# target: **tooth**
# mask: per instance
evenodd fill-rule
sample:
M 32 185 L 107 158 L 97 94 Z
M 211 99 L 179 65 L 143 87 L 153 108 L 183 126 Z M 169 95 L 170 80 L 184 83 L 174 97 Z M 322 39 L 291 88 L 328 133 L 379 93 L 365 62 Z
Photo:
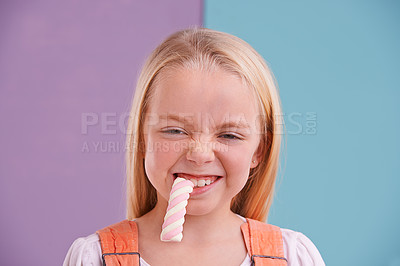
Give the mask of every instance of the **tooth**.
M 211 183 L 211 179 L 210 181 L 209 179 L 205 181 L 206 185 L 210 185 Z
M 195 179 L 190 179 L 190 180 L 194 185 L 195 186 L 199 185 L 198 184 L 197 180 Z
M 197 185 L 198 187 L 202 187 L 205 186 L 206 182 L 205 180 L 201 179 L 197 181 Z

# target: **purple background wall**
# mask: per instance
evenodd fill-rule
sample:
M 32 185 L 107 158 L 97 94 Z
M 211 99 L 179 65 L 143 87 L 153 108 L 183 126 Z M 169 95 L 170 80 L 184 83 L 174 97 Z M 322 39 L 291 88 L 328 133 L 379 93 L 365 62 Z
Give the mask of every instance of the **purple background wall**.
M 176 30 L 195 25 L 201 25 L 201 12 L 202 4 L 200 0 L 148 1 L 131 0 L 39 1 L 4 1 L 0 2 L 0 107 L 1 115 L 0 146 L 1 150 L 0 167 L 0 236 L 0 256 L 2 265 L 60 265 L 72 241 L 80 236 L 86 236 L 107 225 L 125 218 L 124 187 L 124 123 L 120 121 L 128 109 L 139 69 L 147 55 L 165 37 Z

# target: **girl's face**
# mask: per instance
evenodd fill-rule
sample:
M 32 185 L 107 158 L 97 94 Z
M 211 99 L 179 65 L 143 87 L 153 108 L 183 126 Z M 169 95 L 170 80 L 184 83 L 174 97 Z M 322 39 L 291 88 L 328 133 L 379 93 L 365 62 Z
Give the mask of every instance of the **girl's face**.
M 248 178 L 250 169 L 257 166 L 259 161 L 258 150 L 260 141 L 259 126 L 259 109 L 255 98 L 248 87 L 236 76 L 220 69 L 208 73 L 198 70 L 175 69 L 162 72 L 154 88 L 154 94 L 150 101 L 144 124 L 144 135 L 146 148 L 145 159 L 145 170 L 148 178 L 157 191 L 158 201 L 168 201 L 169 195 L 174 179 L 178 176 L 193 180 L 197 185 L 191 194 L 187 208 L 187 214 L 194 215 L 204 215 L 212 212 L 229 210 L 232 198 L 239 193 L 246 183 Z

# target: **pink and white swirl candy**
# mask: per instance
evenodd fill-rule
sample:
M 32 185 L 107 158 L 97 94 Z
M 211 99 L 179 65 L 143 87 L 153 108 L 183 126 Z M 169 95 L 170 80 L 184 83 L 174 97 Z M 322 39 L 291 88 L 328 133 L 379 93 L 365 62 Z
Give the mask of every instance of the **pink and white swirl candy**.
M 160 237 L 161 241 L 170 242 L 168 241 L 176 242 L 180 242 L 183 237 L 183 225 L 185 220 L 184 217 L 186 213 L 186 208 L 188 201 L 189 197 L 189 193 L 193 191 L 194 184 L 190 181 L 183 178 L 177 177 L 174 182 L 170 194 L 168 206 L 162 227 L 162 231 Z

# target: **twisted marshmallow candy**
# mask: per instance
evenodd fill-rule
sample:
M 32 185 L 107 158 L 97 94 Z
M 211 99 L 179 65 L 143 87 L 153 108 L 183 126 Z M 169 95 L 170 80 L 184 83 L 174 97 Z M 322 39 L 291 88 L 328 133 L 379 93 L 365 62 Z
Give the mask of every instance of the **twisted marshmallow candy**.
M 170 195 L 168 206 L 166 214 L 164 218 L 164 222 L 162 226 L 162 231 L 160 237 L 161 241 L 170 242 L 168 241 L 179 242 L 182 240 L 183 236 L 182 232 L 183 230 L 184 217 L 186 213 L 186 208 L 188 201 L 189 197 L 189 193 L 193 191 L 194 184 L 190 181 L 183 178 L 178 177 L 174 181 Z

